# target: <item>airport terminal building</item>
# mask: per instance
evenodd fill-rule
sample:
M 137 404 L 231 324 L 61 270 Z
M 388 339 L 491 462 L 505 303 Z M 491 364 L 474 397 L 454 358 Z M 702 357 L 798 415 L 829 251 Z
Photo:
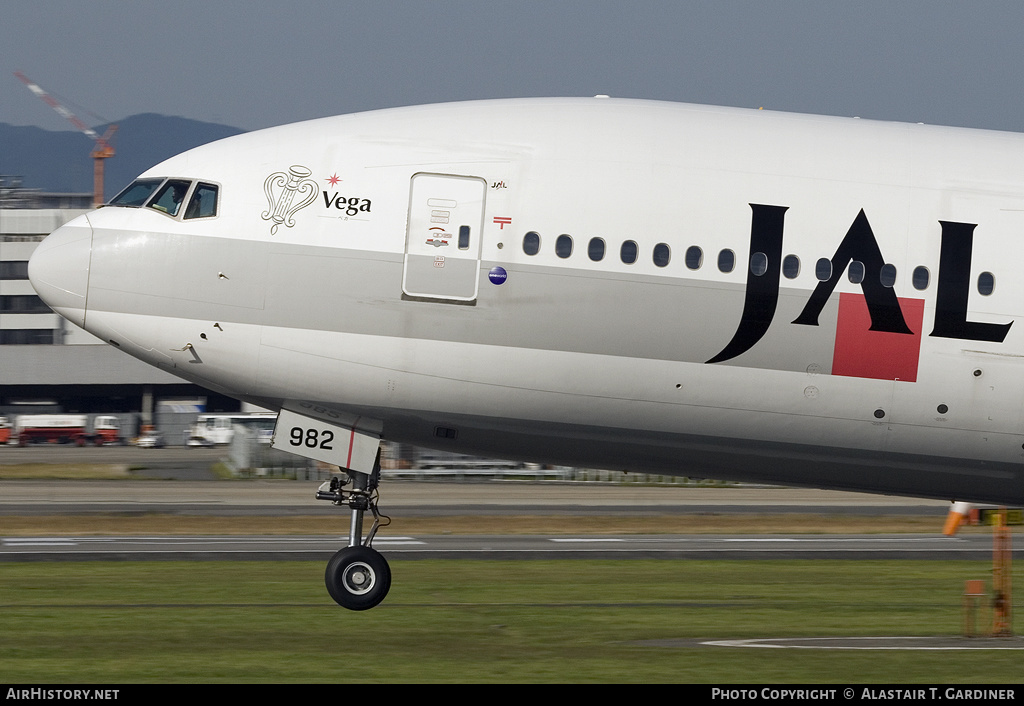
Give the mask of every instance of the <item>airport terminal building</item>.
M 3 189 L 0 180 L 0 416 L 46 413 L 114 414 L 120 416 L 125 436 L 136 436 L 143 424 L 165 429 L 175 428 L 202 412 L 238 412 L 241 402 L 185 381 L 124 354 L 67 321 L 49 309 L 35 293 L 26 273 L 29 257 L 44 237 L 58 227 L 91 209 L 92 194 L 49 194 L 23 189 Z M 181 436 L 168 435 L 168 443 L 181 443 Z

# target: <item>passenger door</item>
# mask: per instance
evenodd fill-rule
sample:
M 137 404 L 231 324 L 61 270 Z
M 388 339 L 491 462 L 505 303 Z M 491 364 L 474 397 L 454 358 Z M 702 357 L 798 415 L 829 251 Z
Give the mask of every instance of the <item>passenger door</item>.
M 407 236 L 403 277 L 403 292 L 407 297 L 432 299 L 454 302 L 474 302 L 478 294 L 481 241 L 487 181 L 477 177 L 423 173 L 417 173 L 411 181 Z

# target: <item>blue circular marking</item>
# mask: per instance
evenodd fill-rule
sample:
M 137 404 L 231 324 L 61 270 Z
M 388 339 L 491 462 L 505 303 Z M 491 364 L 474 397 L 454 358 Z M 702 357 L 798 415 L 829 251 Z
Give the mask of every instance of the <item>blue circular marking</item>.
M 505 269 L 499 266 L 497 266 L 489 270 L 488 277 L 492 284 L 497 285 L 503 284 L 506 280 L 508 275 Z

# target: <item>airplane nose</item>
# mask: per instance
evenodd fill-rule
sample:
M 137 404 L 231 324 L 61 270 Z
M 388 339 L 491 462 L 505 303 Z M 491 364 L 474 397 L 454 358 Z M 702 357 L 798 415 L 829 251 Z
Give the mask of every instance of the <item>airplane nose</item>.
M 77 325 L 84 328 L 92 241 L 92 228 L 86 216 L 80 217 L 59 228 L 43 240 L 35 250 L 29 260 L 28 267 L 29 280 L 41 299 L 56 312 Z

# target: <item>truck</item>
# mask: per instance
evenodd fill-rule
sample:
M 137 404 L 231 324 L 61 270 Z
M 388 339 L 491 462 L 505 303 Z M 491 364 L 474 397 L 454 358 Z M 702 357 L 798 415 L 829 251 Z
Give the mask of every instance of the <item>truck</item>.
M 7 416 L 0 416 L 0 445 L 4 445 L 9 443 L 11 436 L 11 423 Z
M 122 442 L 119 420 L 116 416 L 106 415 L 96 416 L 91 433 L 88 429 L 88 415 L 80 414 L 29 414 L 15 417 L 14 433 L 18 446 L 25 446 L 35 443 L 73 443 L 79 446 L 90 444 L 101 446 L 107 444 L 117 444 Z
M 196 422 L 191 426 L 186 446 L 209 446 L 230 444 L 233 438 L 235 426 L 238 425 L 255 430 L 257 441 L 264 444 L 270 444 L 278 414 L 269 412 L 254 412 L 252 413 L 220 413 L 200 414 Z

